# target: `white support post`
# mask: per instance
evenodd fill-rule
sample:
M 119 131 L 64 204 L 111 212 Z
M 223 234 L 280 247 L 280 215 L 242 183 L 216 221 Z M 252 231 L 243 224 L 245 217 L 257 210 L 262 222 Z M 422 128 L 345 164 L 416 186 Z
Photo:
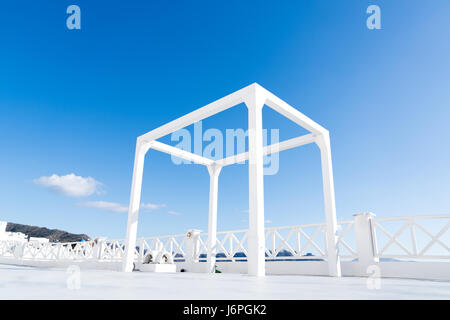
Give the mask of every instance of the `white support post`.
M 130 272 L 133 270 L 134 258 L 136 243 L 138 221 L 141 193 L 142 181 L 145 156 L 150 144 L 142 141 L 138 138 L 136 146 L 134 165 L 131 191 L 129 207 L 128 219 L 125 246 L 125 252 L 122 264 L 122 270 L 125 272 Z
M 191 229 L 187 231 L 186 237 L 185 262 L 188 267 L 188 271 L 193 271 L 196 269 L 195 266 L 198 265 L 199 261 L 200 247 L 200 236 L 201 230 L 193 229 Z
M 341 276 L 341 267 L 337 244 L 337 225 L 335 199 L 334 184 L 332 165 L 330 139 L 328 131 L 327 131 L 316 136 L 316 143 L 320 149 L 321 155 L 321 161 L 324 197 L 324 203 L 326 218 L 326 228 L 327 250 L 329 274 L 330 276 L 339 277 Z
M 368 276 L 367 268 L 378 263 L 378 258 L 376 258 L 376 254 L 374 246 L 375 241 L 374 240 L 374 234 L 372 225 L 372 221 L 376 214 L 370 213 L 362 213 L 358 214 L 354 214 L 356 246 L 357 246 L 358 258 L 359 276 Z
M 220 172 L 222 167 L 215 165 L 207 166 L 210 177 L 209 205 L 208 235 L 207 244 L 207 273 L 214 273 L 215 271 L 216 254 L 217 250 L 216 246 L 217 238 L 217 214 L 218 192 L 218 180 Z
M 264 178 L 263 157 L 262 113 L 265 100 L 265 96 L 258 86 L 254 86 L 252 93 L 245 102 L 248 108 L 249 155 L 249 222 L 248 245 L 248 274 L 254 276 L 265 276 L 265 245 L 264 222 L 264 189 L 263 182 Z
M 13 251 L 14 257 L 15 259 L 22 260 L 23 258 L 24 253 L 25 249 L 25 246 L 28 245 L 28 242 L 22 243 L 16 242 L 14 249 L 14 253 Z
M 100 237 L 94 240 L 93 252 L 93 254 L 92 258 L 97 261 L 101 261 L 102 259 L 102 255 L 103 253 L 106 240 L 106 238 L 104 237 Z
M 138 263 L 141 264 L 143 263 L 144 259 L 144 242 L 145 242 L 144 238 L 141 238 L 137 240 L 137 245 L 139 248 Z
M 57 243 L 57 258 L 58 260 L 62 260 L 63 258 L 63 250 L 62 245 L 61 243 Z

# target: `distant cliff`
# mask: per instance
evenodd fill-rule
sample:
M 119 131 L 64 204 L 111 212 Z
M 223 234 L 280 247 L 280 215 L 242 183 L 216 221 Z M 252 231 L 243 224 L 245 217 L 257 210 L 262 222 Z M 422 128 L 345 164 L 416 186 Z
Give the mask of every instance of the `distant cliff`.
M 48 238 L 50 242 L 75 242 L 83 240 L 87 241 L 91 238 L 85 234 L 74 234 L 64 231 L 56 229 L 50 229 L 43 227 L 32 226 L 12 223 L 8 223 L 5 231 L 14 232 L 21 232 L 31 237 L 39 237 Z

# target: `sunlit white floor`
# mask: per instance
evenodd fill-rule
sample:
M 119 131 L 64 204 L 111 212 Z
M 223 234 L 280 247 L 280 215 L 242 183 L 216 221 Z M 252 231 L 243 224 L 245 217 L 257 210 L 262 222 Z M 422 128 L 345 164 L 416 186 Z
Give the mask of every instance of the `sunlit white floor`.
M 263 278 L 256 278 L 245 275 L 231 274 L 211 274 L 185 273 L 163 274 L 136 272 L 130 273 L 96 270 L 82 270 L 79 274 L 63 269 L 36 268 L 19 266 L 0 265 L 0 299 L 450 299 L 450 281 L 433 281 L 402 279 L 380 279 L 380 289 L 370 289 L 374 283 L 368 285 L 366 278 L 350 277 L 336 278 L 312 276 L 267 276 Z

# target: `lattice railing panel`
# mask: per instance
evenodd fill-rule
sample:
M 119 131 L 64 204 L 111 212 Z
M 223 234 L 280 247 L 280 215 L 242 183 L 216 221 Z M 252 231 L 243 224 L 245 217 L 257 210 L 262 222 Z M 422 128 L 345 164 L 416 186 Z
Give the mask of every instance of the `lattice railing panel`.
M 0 256 L 5 257 L 13 257 L 16 246 L 20 244 L 15 241 L 7 240 L 2 240 L 4 241 L 0 241 Z
M 230 261 L 245 260 L 248 255 L 247 247 L 248 247 L 248 230 L 235 230 L 237 231 L 218 232 L 217 234 L 216 251 L 217 249 L 216 258 L 217 261 Z
M 267 228 L 265 233 L 266 239 L 266 259 L 271 260 L 288 260 L 292 259 L 296 260 L 315 259 L 321 259 L 326 257 L 325 235 L 324 232 L 325 224 L 312 224 L 310 225 L 304 225 L 283 227 Z
M 122 260 L 125 250 L 124 240 L 122 239 L 115 239 L 113 240 L 108 240 L 103 243 L 100 256 L 102 260 Z
M 377 243 L 376 244 L 376 255 L 380 258 L 402 258 L 425 259 L 450 259 L 450 215 L 436 215 L 434 216 L 414 216 L 395 218 L 384 218 L 374 219 L 373 227 L 376 234 Z
M 137 242 L 138 248 L 142 247 L 142 251 L 139 249 L 139 254 L 142 258 L 148 251 L 155 250 L 164 250 L 172 254 L 175 260 L 184 259 L 186 253 L 185 252 L 186 240 L 184 234 L 179 234 L 177 235 L 173 235 L 157 237 L 143 238 L 138 239 Z
M 358 257 L 355 239 L 355 226 L 354 221 L 344 221 L 338 223 L 338 248 L 339 256 L 343 259 L 355 259 Z
M 43 243 L 35 242 L 31 241 L 23 244 L 23 259 L 40 260 L 55 260 L 59 259 L 64 260 L 85 260 L 93 258 L 93 250 L 94 242 L 83 242 L 61 243 Z

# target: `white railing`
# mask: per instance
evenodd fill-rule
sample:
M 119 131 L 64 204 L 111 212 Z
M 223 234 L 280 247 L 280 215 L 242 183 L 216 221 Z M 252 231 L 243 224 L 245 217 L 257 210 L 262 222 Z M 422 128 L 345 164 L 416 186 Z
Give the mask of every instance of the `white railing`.
M 325 224 L 307 224 L 305 225 L 287 226 L 266 228 L 265 232 L 266 248 L 265 253 L 267 261 L 278 260 L 325 260 L 327 255 L 326 242 Z M 217 252 L 216 257 L 216 261 L 239 261 L 245 260 L 248 255 L 247 248 L 247 244 L 248 230 L 239 230 L 235 231 L 218 232 L 216 248 Z M 348 236 L 354 225 L 353 221 L 345 221 L 338 224 L 342 231 L 338 238 L 338 246 L 346 248 L 348 253 L 340 256 L 343 258 L 357 258 L 356 250 L 347 243 L 344 237 Z M 202 241 L 201 246 L 204 249 L 200 252 L 206 255 L 207 249 L 203 244 L 207 241 Z M 202 234 L 203 237 L 207 238 L 207 234 Z
M 381 258 L 418 259 L 450 259 L 450 250 L 448 244 L 450 244 L 450 215 L 431 215 L 429 216 L 415 216 L 388 218 L 377 218 L 373 219 L 372 231 L 376 240 L 374 243 L 375 253 L 376 257 Z
M 98 255 L 98 260 L 113 261 L 122 260 L 123 256 L 124 256 L 125 246 L 125 240 L 121 239 L 112 239 L 110 240 L 103 241 L 98 244 L 99 252 L 97 253 Z
M 267 228 L 265 233 L 266 239 L 266 259 L 271 260 L 298 259 L 311 259 L 312 253 L 307 251 L 315 250 L 318 253 L 313 257 L 325 258 L 326 254 L 326 249 L 323 244 L 317 242 L 319 238 L 323 238 L 325 225 L 323 224 L 312 224 L 310 225 L 303 225 L 290 227 L 279 227 Z M 304 229 L 312 229 L 312 233 L 308 234 Z M 306 241 L 302 246 L 302 238 Z
M 76 260 L 84 260 L 91 259 L 95 258 L 94 253 L 95 244 L 92 240 L 87 242 L 78 242 L 64 243 L 58 244 L 58 248 L 60 249 L 59 256 L 61 259 Z
M 59 255 L 61 244 L 32 242 L 28 242 L 23 245 L 22 251 L 23 249 L 22 255 L 23 259 L 40 260 L 54 260 L 61 259 L 61 256 Z
M 343 260 L 353 260 L 358 258 L 358 255 L 356 247 L 354 231 L 355 231 L 355 224 L 353 220 L 351 221 L 346 221 L 338 222 L 338 238 L 337 240 L 339 255 Z
M 248 255 L 247 246 L 248 234 L 248 230 L 238 230 L 232 231 L 218 232 L 216 242 L 216 260 L 220 262 L 221 261 L 233 261 L 231 262 L 246 260 Z M 203 254 L 206 254 L 208 248 L 204 247 Z M 207 238 L 207 234 L 204 234 L 204 237 Z
M 325 260 L 327 255 L 326 242 L 325 224 L 307 224 L 293 226 L 271 227 L 265 229 L 266 247 L 266 261 L 279 260 Z M 247 248 L 248 230 L 243 230 L 225 231 L 217 233 L 216 247 L 216 261 L 221 262 L 225 262 L 246 261 L 248 254 Z M 137 246 L 143 250 L 140 250 L 142 256 L 150 250 L 164 250 L 172 253 L 176 260 L 184 259 L 186 252 L 186 235 L 183 234 L 137 239 Z M 339 223 L 339 230 L 338 245 L 341 249 L 341 258 L 345 258 L 352 259 L 357 258 L 357 253 L 352 240 L 348 240 L 354 227 L 354 221 L 344 221 Z M 206 261 L 207 253 L 207 233 L 201 233 L 198 239 L 198 249 L 195 253 L 193 260 Z
M 180 234 L 176 235 L 142 238 L 137 240 L 137 246 L 140 250 L 137 250 L 137 255 L 140 262 L 147 252 L 155 250 L 157 251 L 164 250 L 169 252 L 174 257 L 175 261 L 185 259 L 185 249 L 186 239 L 185 234 Z
M 355 238 L 356 228 L 361 231 L 361 225 L 355 223 L 356 220 L 338 222 L 338 244 L 339 254 L 342 260 L 357 261 L 362 253 L 366 258 L 369 251 L 375 262 L 379 259 L 419 260 L 450 260 L 450 215 L 413 216 L 389 218 L 377 218 L 365 214 L 356 216 L 363 217 L 362 223 L 369 226 L 366 232 L 359 232 L 359 239 Z M 125 242 L 121 239 L 63 243 L 41 243 L 32 241 L 23 243 L 9 240 L 0 241 L 0 257 L 9 257 L 26 260 L 66 260 L 81 261 L 90 259 L 100 261 L 121 261 L 124 255 Z M 266 261 L 303 260 L 326 260 L 327 256 L 325 224 L 309 224 L 303 225 L 265 228 Z M 144 238 L 138 239 L 135 254 L 135 261 L 142 262 L 146 252 L 153 250 L 165 250 L 172 254 L 176 262 L 182 262 L 189 258 L 200 262 L 207 261 L 207 234 L 202 232 L 196 240 L 195 250 L 189 249 L 187 236 L 183 234 Z M 216 249 L 216 262 L 231 262 L 246 261 L 248 254 L 248 230 L 217 232 Z
M 43 243 L 31 241 L 23 244 L 22 258 L 26 260 L 85 260 L 94 258 L 93 254 L 95 245 L 93 241 L 83 242 L 59 243 Z
M 14 257 L 14 254 L 17 246 L 21 244 L 16 241 L 10 240 L 2 240 L 4 241 L 0 241 L 0 257 Z
M 5 241 L 0 241 L 0 257 L 14 257 L 18 256 L 22 259 L 29 260 L 85 260 L 94 258 L 93 254 L 95 245 L 93 241 L 85 242 L 57 243 L 43 243 L 35 241 L 23 242 L 7 240 Z

